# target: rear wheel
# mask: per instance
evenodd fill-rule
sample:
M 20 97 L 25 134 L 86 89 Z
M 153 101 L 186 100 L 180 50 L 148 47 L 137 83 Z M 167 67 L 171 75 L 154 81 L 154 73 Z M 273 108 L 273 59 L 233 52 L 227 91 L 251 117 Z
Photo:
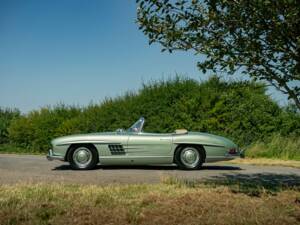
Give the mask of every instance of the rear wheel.
M 92 146 L 80 145 L 82 146 L 77 146 L 72 149 L 71 148 L 70 154 L 69 161 L 72 168 L 78 170 L 87 170 L 92 169 L 97 165 L 98 161 L 98 154 L 95 148 L 91 147 Z
M 186 146 L 178 149 L 175 153 L 175 163 L 180 167 L 178 168 L 189 170 L 195 170 L 200 168 L 201 167 L 204 160 L 202 152 L 198 147 L 190 146 Z

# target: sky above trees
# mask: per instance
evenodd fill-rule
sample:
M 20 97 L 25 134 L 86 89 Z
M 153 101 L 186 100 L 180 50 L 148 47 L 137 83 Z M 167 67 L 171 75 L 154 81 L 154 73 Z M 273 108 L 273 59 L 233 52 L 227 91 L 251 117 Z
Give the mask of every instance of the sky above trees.
M 175 54 L 161 53 L 158 45 L 149 46 L 146 38 L 135 23 L 136 13 L 136 6 L 135 1 L 125 0 L 103 1 L 58 0 L 46 1 L 30 0 L 26 1 L 16 0 L 2 0 L 0 6 L 0 107 L 18 107 L 23 113 L 42 106 L 51 105 L 62 102 L 66 104 L 85 105 L 103 100 L 106 96 L 111 97 L 118 96 L 130 90 L 137 90 L 143 82 L 171 77 L 178 73 L 199 80 L 206 80 L 209 75 L 204 75 L 197 69 L 196 64 L 200 57 L 188 52 L 179 52 Z M 275 90 L 271 90 L 272 96 L 282 104 L 286 104 L 286 98 Z

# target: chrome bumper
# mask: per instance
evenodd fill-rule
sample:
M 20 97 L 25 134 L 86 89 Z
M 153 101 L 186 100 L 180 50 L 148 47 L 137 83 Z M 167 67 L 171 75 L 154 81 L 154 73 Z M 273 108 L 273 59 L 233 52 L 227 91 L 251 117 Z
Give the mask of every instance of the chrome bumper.
M 231 159 L 240 158 L 244 158 L 245 156 L 244 150 L 239 150 L 236 154 L 232 154 L 226 153 L 225 155 L 226 159 L 230 160 Z
M 55 160 L 59 160 L 64 161 L 64 157 L 60 156 L 62 155 L 57 155 L 53 154 L 53 150 L 51 149 L 47 151 L 49 152 L 48 153 L 46 157 L 49 161 Z

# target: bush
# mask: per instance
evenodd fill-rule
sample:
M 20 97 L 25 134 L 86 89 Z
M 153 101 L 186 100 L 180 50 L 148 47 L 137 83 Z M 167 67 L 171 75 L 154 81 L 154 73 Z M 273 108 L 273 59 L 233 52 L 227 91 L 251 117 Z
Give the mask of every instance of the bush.
M 50 107 L 43 108 L 31 112 L 27 115 L 21 117 L 15 120 L 13 120 L 8 130 L 10 139 L 12 143 L 16 144 L 23 147 L 32 149 L 35 151 L 40 151 L 47 150 L 50 146 L 50 140 L 54 137 L 60 136 L 64 133 L 58 132 L 61 125 L 67 120 L 78 116 L 81 111 L 81 109 L 74 107 L 70 107 L 63 105 L 58 105 L 52 108 Z
M 20 115 L 20 111 L 16 109 L 12 109 L 6 108 L 7 109 L 1 108 L 0 109 L 0 144 L 8 143 L 9 142 L 8 135 L 8 127 L 9 127 L 12 120 L 19 117 Z
M 172 132 L 178 128 L 185 128 L 189 130 L 207 132 L 223 135 L 234 140 L 241 146 L 246 146 L 256 141 L 266 138 L 273 133 L 278 133 L 284 136 L 292 134 L 300 135 L 300 114 L 290 108 L 280 108 L 265 92 L 265 87 L 261 84 L 248 81 L 238 82 L 226 82 L 213 75 L 209 80 L 200 83 L 194 80 L 177 77 L 171 80 L 151 82 L 143 85 L 141 89 L 136 93 L 129 92 L 122 96 L 113 99 L 107 98 L 100 104 L 92 104 L 85 108 L 68 107 L 63 105 L 59 105 L 52 108 L 44 108 L 30 113 L 17 119 L 13 120 L 9 128 L 9 137 L 12 142 L 18 145 L 43 151 L 49 148 L 50 140 L 55 137 L 75 133 L 99 132 L 128 127 L 142 115 L 147 119 L 144 131 L 153 132 Z
M 246 152 L 246 156 L 252 158 L 261 158 L 259 157 L 268 158 L 273 158 L 289 160 L 300 160 L 300 140 L 299 136 L 282 137 L 281 135 L 277 134 L 273 134 L 271 137 L 266 140 L 262 141 L 258 141 L 252 145 L 251 146 Z

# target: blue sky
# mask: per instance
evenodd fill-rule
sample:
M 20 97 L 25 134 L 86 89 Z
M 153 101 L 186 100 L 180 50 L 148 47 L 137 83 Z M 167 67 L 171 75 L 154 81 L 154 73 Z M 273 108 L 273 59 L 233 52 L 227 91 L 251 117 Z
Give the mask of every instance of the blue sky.
M 143 81 L 172 77 L 177 73 L 199 80 L 204 80 L 209 75 L 204 75 L 197 70 L 196 63 L 199 57 L 187 52 L 177 52 L 173 54 L 161 53 L 158 45 L 148 45 L 148 41 L 135 23 L 136 9 L 135 1 L 125 0 L 99 1 L 69 0 L 53 0 L 49 1 L 29 0 L 0 0 L 0 107 L 16 107 L 25 112 L 47 105 L 52 105 L 58 103 L 74 104 L 84 106 L 91 102 L 98 103 L 107 96 L 112 97 L 120 95 L 129 90 L 137 90 Z M 272 91 L 272 96 L 282 103 L 286 102 L 285 97 Z

